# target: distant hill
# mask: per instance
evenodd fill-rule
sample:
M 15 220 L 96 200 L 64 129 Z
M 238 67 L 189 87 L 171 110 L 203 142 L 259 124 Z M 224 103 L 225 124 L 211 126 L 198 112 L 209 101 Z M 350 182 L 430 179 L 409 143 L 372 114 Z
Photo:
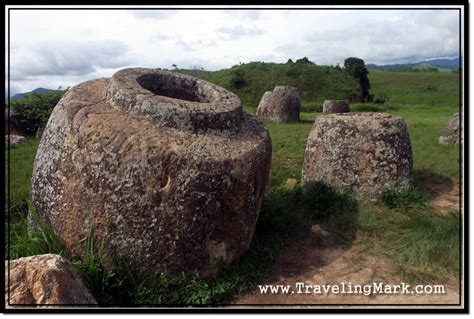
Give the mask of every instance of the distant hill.
M 238 95 L 246 107 L 257 107 L 260 100 L 265 91 L 269 91 L 273 90 L 275 86 L 293 86 L 299 89 L 302 101 L 302 108 L 313 107 L 322 103 L 326 99 L 349 99 L 355 101 L 359 100 L 360 92 L 359 85 L 357 81 L 346 73 L 342 69 L 337 67 L 317 65 L 311 62 L 295 63 L 297 62 L 279 63 L 250 62 L 250 63 L 236 65 L 228 69 L 224 69 L 216 71 L 191 70 L 181 69 L 177 70 L 178 72 L 190 74 L 221 86 Z
M 449 71 L 460 68 L 460 61 L 459 57 L 454 59 L 440 59 L 426 60 L 414 63 L 396 64 L 381 65 L 371 64 L 367 64 L 368 69 L 384 71 L 400 71 L 408 69 L 412 69 L 427 70 L 431 67 L 432 68 L 437 68 L 441 71 L 445 70 Z
M 17 100 L 21 99 L 30 94 L 36 93 L 41 94 L 52 91 L 53 92 L 58 92 L 61 90 L 55 90 L 43 88 L 37 88 L 32 91 L 23 93 L 19 93 L 11 97 L 10 100 Z

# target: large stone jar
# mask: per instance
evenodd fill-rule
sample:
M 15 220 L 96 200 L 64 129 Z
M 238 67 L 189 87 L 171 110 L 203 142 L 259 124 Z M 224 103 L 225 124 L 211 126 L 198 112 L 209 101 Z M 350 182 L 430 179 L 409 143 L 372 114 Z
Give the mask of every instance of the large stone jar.
M 444 128 L 442 133 L 437 142 L 442 145 L 451 145 L 449 146 L 457 145 L 461 142 L 462 144 L 462 124 L 460 118 L 460 113 L 458 112 L 453 114 Z
M 374 201 L 385 191 L 396 190 L 408 190 L 413 184 L 413 159 L 410 138 L 404 120 L 400 117 L 382 113 L 368 113 L 342 113 L 326 115 L 316 119 L 308 139 L 305 155 L 302 176 L 303 189 L 307 188 L 309 183 L 318 182 L 323 182 L 340 190 L 352 193 L 355 198 Z
M 325 100 L 323 104 L 323 114 L 342 113 L 346 113 L 350 112 L 350 106 L 349 101 L 345 100 Z
M 55 108 L 45 130 L 36 156 L 32 181 L 32 202 L 40 218 L 49 222 L 70 253 L 85 254 L 84 244 L 77 243 L 87 237 L 88 231 L 92 226 L 96 248 L 103 245 L 109 260 L 122 255 L 134 267 L 147 273 L 164 272 L 170 274 L 197 270 L 204 276 L 214 273 L 220 265 L 227 264 L 238 258 L 248 249 L 252 239 L 268 176 L 271 159 L 271 141 L 267 130 L 258 118 L 244 111 L 237 96 L 220 87 L 191 76 L 160 70 L 135 68 L 121 70 L 109 78 L 85 82 L 69 90 Z
M 283 122 L 283 123 L 299 121 L 300 113 L 300 97 L 298 89 L 296 87 L 282 86 L 276 86 L 273 91 L 269 91 L 265 92 L 258 106 L 256 113 L 258 117 L 269 121 L 278 123 Z

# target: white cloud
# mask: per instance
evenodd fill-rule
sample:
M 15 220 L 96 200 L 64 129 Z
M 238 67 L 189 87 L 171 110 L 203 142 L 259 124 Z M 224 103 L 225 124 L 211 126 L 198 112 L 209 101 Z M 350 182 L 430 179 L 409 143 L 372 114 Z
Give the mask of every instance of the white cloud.
M 13 93 L 30 90 L 39 86 L 52 88 L 77 84 L 82 81 L 102 76 L 110 76 L 117 69 L 134 66 L 171 68 L 172 63 L 182 67 L 198 66 L 213 70 L 244 62 L 263 60 L 270 62 L 286 62 L 290 57 L 294 60 L 306 56 L 311 60 L 321 64 L 342 64 L 346 57 L 355 56 L 362 58 L 368 63 L 395 63 L 432 58 L 457 56 L 459 41 L 457 11 L 451 10 L 240 10 L 221 10 L 22 10 L 14 10 L 10 12 L 11 46 L 11 89 Z
M 216 31 L 221 34 L 227 35 L 229 40 L 230 39 L 235 40 L 242 37 L 250 37 L 260 35 L 264 33 L 263 29 L 257 28 L 250 28 L 244 27 L 240 25 L 236 25 L 232 27 L 225 26 L 218 28 Z
M 130 64 L 130 58 L 125 56 L 127 49 L 127 45 L 122 42 L 115 40 L 109 40 L 105 41 L 90 41 L 84 42 L 70 41 L 65 46 L 62 42 L 52 41 L 41 42 L 34 45 L 26 45 L 18 47 L 12 49 L 11 62 L 11 78 L 16 79 L 26 79 L 31 77 L 60 75 L 65 76 L 72 75 L 70 76 L 84 75 L 95 72 L 99 69 L 116 68 L 125 66 Z

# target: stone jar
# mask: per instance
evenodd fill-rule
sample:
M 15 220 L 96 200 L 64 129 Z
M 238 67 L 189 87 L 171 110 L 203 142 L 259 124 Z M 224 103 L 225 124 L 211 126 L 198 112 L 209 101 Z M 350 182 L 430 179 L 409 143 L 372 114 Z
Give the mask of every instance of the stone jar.
M 404 120 L 400 117 L 382 113 L 363 112 L 365 113 L 345 113 L 331 114 L 317 118 L 310 133 L 306 148 L 302 176 L 302 185 L 304 190 L 313 182 L 323 182 L 341 191 L 351 192 L 355 198 L 374 201 L 386 190 L 407 190 L 413 185 L 413 158 L 410 138 Z
M 300 97 L 298 89 L 296 87 L 282 86 L 276 86 L 273 91 L 269 91 L 265 92 L 259 104 L 256 112 L 257 116 L 268 121 L 280 123 L 281 122 L 295 122 L 299 121 L 300 109 Z
M 64 243 L 68 252 L 84 256 L 84 244 L 77 243 L 87 237 L 88 231 L 93 226 L 94 242 L 97 249 L 102 244 L 109 260 L 122 256 L 134 267 L 147 275 L 159 272 L 175 274 L 197 270 L 203 277 L 215 273 L 220 267 L 237 259 L 250 247 L 269 172 L 271 160 L 271 141 L 268 131 L 259 119 L 243 110 L 239 98 L 225 89 L 194 77 L 164 70 L 135 68 L 118 71 L 112 77 L 85 82 L 69 90 L 55 108 L 44 131 L 35 161 L 32 182 L 32 201 L 38 215 L 49 223 Z
M 345 100 L 325 100 L 323 104 L 323 114 L 342 113 L 346 113 L 350 112 L 350 108 L 349 101 Z
M 458 112 L 453 114 L 444 128 L 442 133 L 437 142 L 442 145 L 450 145 L 448 146 L 459 145 L 462 141 L 462 124 L 460 118 L 460 113 Z

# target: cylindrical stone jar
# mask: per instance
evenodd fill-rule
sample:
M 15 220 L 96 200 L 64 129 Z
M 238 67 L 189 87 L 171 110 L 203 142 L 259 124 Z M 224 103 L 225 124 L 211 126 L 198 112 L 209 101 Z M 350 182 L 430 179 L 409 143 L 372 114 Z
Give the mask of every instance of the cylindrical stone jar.
M 299 92 L 296 87 L 284 86 L 276 86 L 273 91 L 268 91 L 264 93 L 256 111 L 257 116 L 265 120 L 278 123 L 295 122 L 299 121 L 301 104 Z
M 55 108 L 46 127 L 36 156 L 32 181 L 32 202 L 40 218 L 47 221 L 63 242 L 68 252 L 84 256 L 84 244 L 80 244 L 92 226 L 96 249 L 103 245 L 105 253 L 111 259 L 121 256 L 137 269 L 149 274 L 160 272 L 175 274 L 197 270 L 204 276 L 214 273 L 222 266 L 238 258 L 250 247 L 269 172 L 271 157 L 271 141 L 267 130 L 259 119 L 244 111 L 237 96 L 220 87 L 191 76 L 162 70 L 134 68 L 121 70 L 109 78 L 85 82 L 69 90 Z
M 346 191 L 351 193 L 358 199 L 374 201 L 385 191 L 392 190 L 407 190 L 413 185 L 413 158 L 410 138 L 404 121 L 401 117 L 388 114 L 367 112 L 368 113 L 347 113 L 331 114 L 317 118 L 310 133 L 306 148 L 302 176 L 302 185 L 305 190 L 312 182 L 323 182 L 341 191 Z
M 345 100 L 325 100 L 323 104 L 323 114 L 342 113 L 346 113 L 350 112 L 350 106 L 349 101 Z

